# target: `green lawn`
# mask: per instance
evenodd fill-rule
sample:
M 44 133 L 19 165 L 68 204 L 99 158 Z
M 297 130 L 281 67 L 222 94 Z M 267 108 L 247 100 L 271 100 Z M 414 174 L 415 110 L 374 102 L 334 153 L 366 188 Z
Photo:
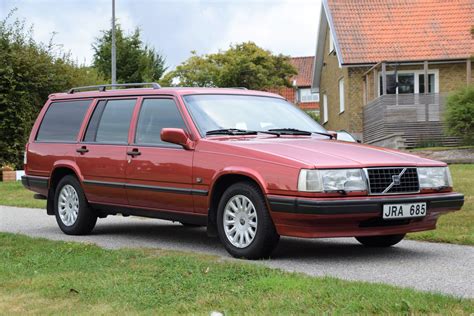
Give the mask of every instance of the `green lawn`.
M 252 314 L 350 314 L 354 313 L 371 314 L 419 314 L 423 313 L 467 315 L 474 310 L 474 301 L 394 287 L 386 285 L 344 281 L 328 277 L 317 278 L 271 269 L 258 265 L 221 259 L 217 257 L 156 250 L 106 250 L 93 245 L 61 242 L 30 238 L 25 236 L 0 233 L 0 312 L 8 314 L 71 314 L 197 314 L 208 315 L 212 311 L 219 311 L 229 315 Z
M 20 181 L 16 181 L 14 182 L 0 182 L 0 205 L 5 205 L 22 207 L 41 208 L 46 208 L 46 200 L 35 200 L 33 197 L 34 193 L 24 188 Z
M 456 212 L 441 216 L 438 222 L 436 230 L 410 234 L 408 238 L 412 239 L 428 241 L 454 243 L 459 244 L 474 245 L 474 164 L 449 165 L 453 178 L 455 191 L 462 192 L 465 196 L 465 203 L 461 211 Z
M 447 150 L 466 149 L 474 149 L 474 146 L 468 145 L 464 146 L 460 146 L 446 147 L 441 146 L 437 147 L 419 147 L 411 149 L 409 150 L 412 151 L 426 151 L 424 150 L 431 151 L 443 151 Z
M 444 242 L 471 245 L 474 245 L 474 165 L 464 164 L 450 166 L 456 191 L 464 193 L 465 197 L 465 204 L 462 210 L 457 212 L 442 216 L 438 222 L 438 226 L 436 230 L 419 233 L 410 234 L 408 238 L 412 239 L 439 242 Z M 0 205 L 8 205 L 24 207 L 33 207 L 44 208 L 46 204 L 44 200 L 34 200 L 32 192 L 28 191 L 18 182 L 0 182 Z

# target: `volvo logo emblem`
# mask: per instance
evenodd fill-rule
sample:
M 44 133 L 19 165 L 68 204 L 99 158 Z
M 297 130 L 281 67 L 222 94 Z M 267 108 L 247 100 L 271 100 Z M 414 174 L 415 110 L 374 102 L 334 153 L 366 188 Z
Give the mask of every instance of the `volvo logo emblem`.
M 401 183 L 401 176 L 399 175 L 392 175 L 392 179 L 393 185 L 400 185 Z

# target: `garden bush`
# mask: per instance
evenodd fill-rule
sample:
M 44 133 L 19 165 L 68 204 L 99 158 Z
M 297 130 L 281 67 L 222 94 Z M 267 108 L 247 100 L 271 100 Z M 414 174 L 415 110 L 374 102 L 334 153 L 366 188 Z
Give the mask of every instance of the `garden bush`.
M 474 144 L 474 84 L 467 87 L 457 91 L 448 96 L 446 104 L 446 112 L 445 117 L 447 125 L 447 130 L 450 135 L 462 137 L 466 144 L 470 145 Z

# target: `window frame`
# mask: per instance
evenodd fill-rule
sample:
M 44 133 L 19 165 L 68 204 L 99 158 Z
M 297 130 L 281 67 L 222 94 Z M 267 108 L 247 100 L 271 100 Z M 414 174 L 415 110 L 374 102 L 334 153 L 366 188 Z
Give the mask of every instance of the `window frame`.
M 36 130 L 33 142 L 35 143 L 68 144 L 74 144 L 78 142 L 78 138 L 82 136 L 82 129 L 84 121 L 88 120 L 88 115 L 91 107 L 95 107 L 95 98 L 90 98 L 72 99 L 65 99 L 51 100 L 46 109 Z M 80 101 L 89 101 L 89 103 L 82 119 L 80 123 L 79 129 L 76 135 L 74 140 L 64 141 L 66 140 L 37 140 L 42 125 L 48 112 L 54 104 L 58 103 L 75 102 Z
M 328 54 L 330 54 L 334 52 L 335 50 L 335 46 L 334 39 L 330 28 L 329 30 L 329 50 Z
M 343 77 L 338 80 L 339 104 L 339 114 L 341 114 L 345 112 L 345 88 L 344 79 Z M 342 84 L 342 90 L 341 87 L 341 82 Z
M 329 110 L 328 102 L 328 98 L 326 93 L 324 93 L 323 96 L 323 124 L 325 124 L 329 121 L 328 108 Z
M 315 103 L 319 102 L 319 94 L 317 93 L 313 93 L 311 88 L 303 87 L 305 88 L 298 88 L 298 102 L 301 103 Z M 311 96 L 315 96 L 317 98 L 310 100 L 303 100 L 302 98 L 301 91 L 304 90 L 309 90 Z
M 128 146 L 130 143 L 130 133 L 134 125 L 134 121 L 135 113 L 140 97 L 133 96 L 135 97 L 124 97 L 110 98 L 104 97 L 96 98 L 95 103 L 92 110 L 87 118 L 87 123 L 84 128 L 79 142 L 80 144 L 101 145 L 105 145 Z M 105 101 L 104 111 L 109 101 L 119 101 L 121 100 L 135 100 L 135 104 L 134 104 L 127 137 L 127 141 L 124 143 L 108 142 L 86 141 L 85 140 L 86 135 L 91 122 L 93 116 L 98 106 L 101 101 Z M 97 137 L 97 132 L 99 125 L 100 127 L 100 122 L 102 118 L 103 112 L 102 112 L 95 132 Z
M 413 74 L 414 76 L 414 94 L 419 94 L 419 86 L 420 88 L 419 81 L 419 75 L 424 75 L 424 71 L 423 69 L 419 69 L 417 70 L 398 70 L 397 73 L 397 77 L 399 73 L 400 74 Z M 428 75 L 433 74 L 434 76 L 434 92 L 430 92 L 433 93 L 439 93 L 439 69 L 428 69 Z M 382 87 L 380 82 L 382 77 L 382 72 L 379 72 L 378 78 L 377 89 L 377 93 L 380 98 L 381 94 L 380 91 Z M 386 75 L 392 75 L 396 72 L 394 71 L 386 71 Z M 398 91 L 398 87 L 397 86 L 395 95 L 399 95 Z
M 129 144 L 138 147 L 153 147 L 175 149 L 179 149 L 186 150 L 180 145 L 170 143 L 158 144 L 150 144 L 144 143 L 146 144 L 137 143 L 136 140 L 139 120 L 144 101 L 146 100 L 161 99 L 165 99 L 173 101 L 177 109 L 180 116 L 183 121 L 186 128 L 184 130 L 187 135 L 192 139 L 193 137 L 191 136 L 190 127 L 185 117 L 178 101 L 175 97 L 169 96 L 158 96 L 154 97 L 152 96 L 148 97 L 142 97 L 138 102 L 138 106 L 136 118 L 134 119 L 133 130 L 131 131 L 132 135 L 132 142 Z

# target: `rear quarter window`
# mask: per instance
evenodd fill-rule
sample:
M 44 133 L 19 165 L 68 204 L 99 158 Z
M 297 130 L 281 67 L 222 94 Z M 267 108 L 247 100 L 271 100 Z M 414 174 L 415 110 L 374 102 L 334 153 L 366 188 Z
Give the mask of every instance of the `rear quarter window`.
M 76 141 L 77 136 L 86 113 L 92 100 L 81 100 L 79 101 L 57 102 L 51 103 L 40 125 L 36 138 L 37 141 L 54 141 L 52 142 L 61 141 Z

